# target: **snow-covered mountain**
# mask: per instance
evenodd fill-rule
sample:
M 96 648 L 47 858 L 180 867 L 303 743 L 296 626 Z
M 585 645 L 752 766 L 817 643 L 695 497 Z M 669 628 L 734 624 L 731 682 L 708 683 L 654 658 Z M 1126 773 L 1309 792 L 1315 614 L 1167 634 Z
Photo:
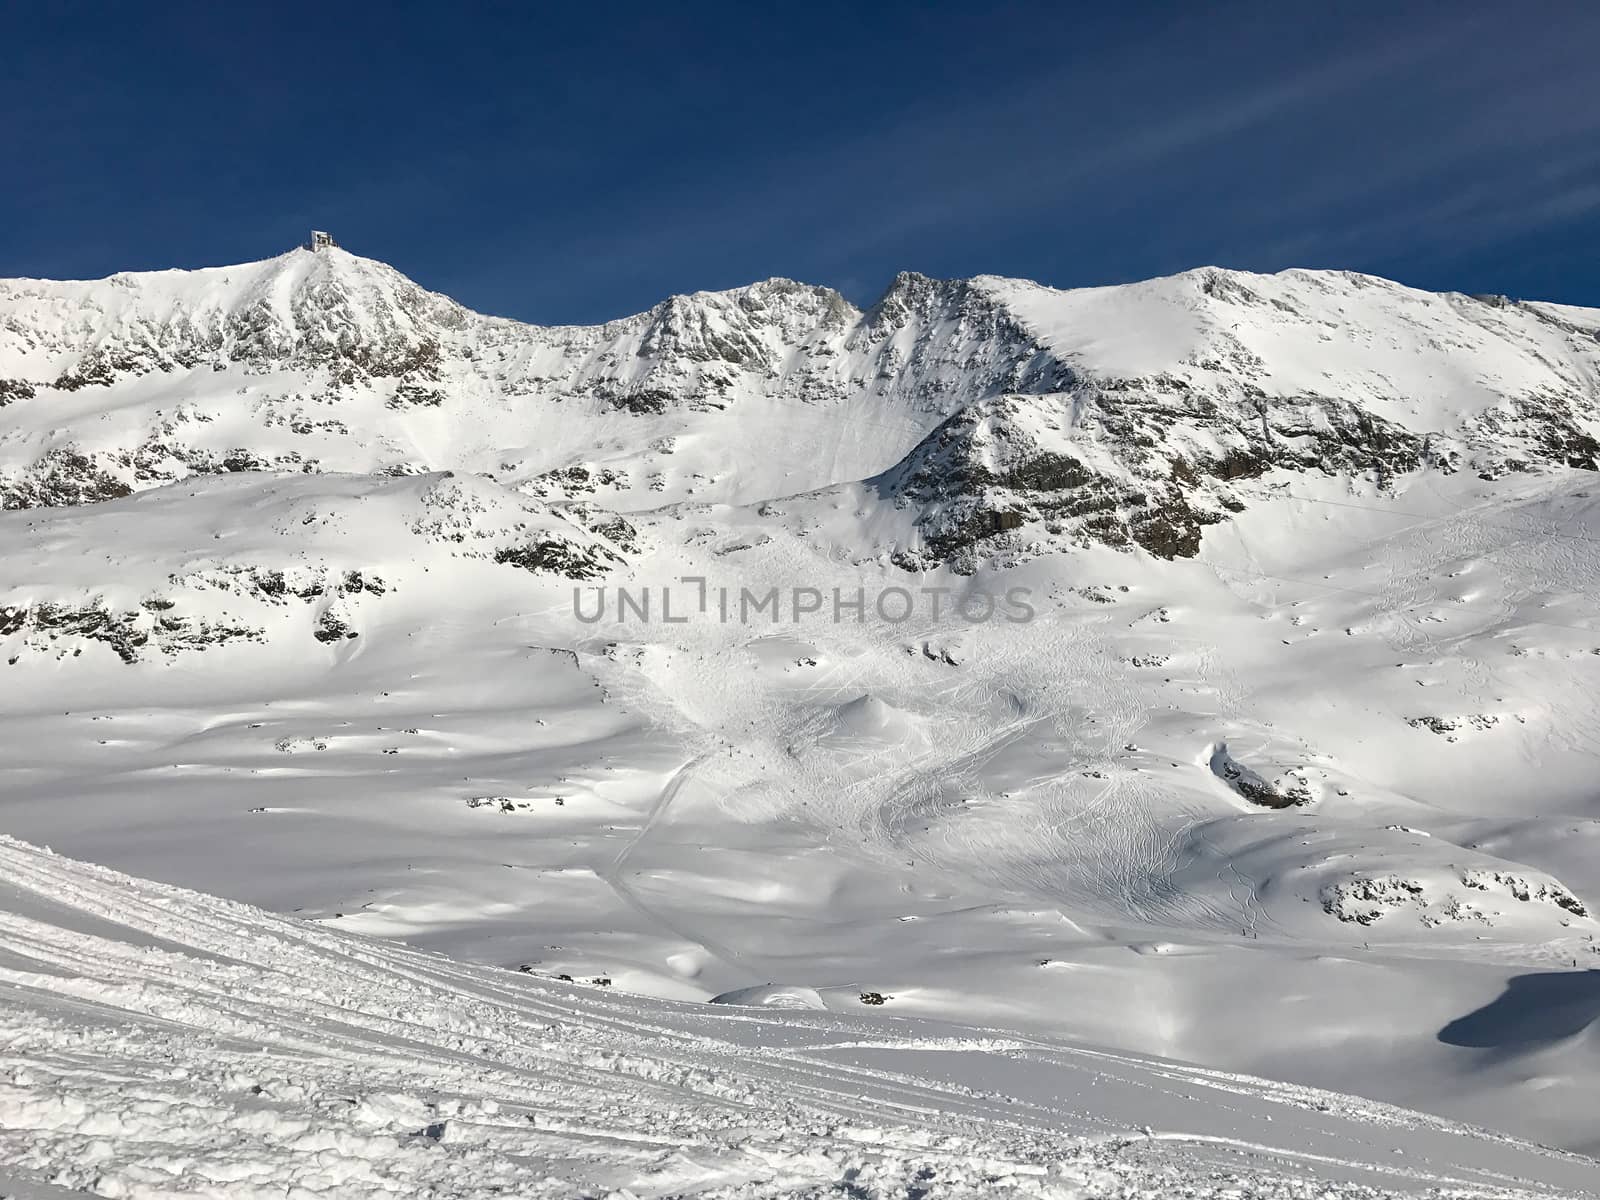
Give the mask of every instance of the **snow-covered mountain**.
M 904 274 L 864 312 L 831 291 L 782 280 L 679 298 L 607 326 L 543 328 L 475 314 L 372 261 L 327 248 L 234 267 L 74 282 L 0 281 L 1 671 L 0 830 L 113 868 L 497 968 L 693 1004 L 730 992 L 817 1005 L 852 1023 L 897 1018 L 998 1026 L 1023 1039 L 1065 1037 L 1372 1097 L 1594 1153 L 1600 1006 L 1600 613 L 1600 311 L 1426 292 L 1346 272 L 1195 272 L 1123 287 L 1062 291 L 996 277 L 946 283 Z
M 3 453 L 7 508 L 100 499 L 198 473 L 255 469 L 387 472 L 467 470 L 555 496 L 595 492 L 619 508 L 643 508 L 686 497 L 745 503 L 889 471 L 926 435 L 979 503 L 1021 513 L 1030 525 L 1082 515 L 1063 492 L 1097 492 L 1094 518 L 1069 522 L 1095 540 L 1129 538 L 1159 555 L 1193 554 L 1199 529 L 1241 501 L 1226 485 L 1276 466 L 1365 474 L 1383 481 L 1428 466 L 1501 472 L 1547 462 L 1592 467 L 1598 453 L 1592 405 L 1600 363 L 1600 314 L 1557 306 L 1431 294 L 1348 272 L 1288 272 L 1271 278 L 1209 269 L 1133 286 L 1064 292 L 996 277 L 945 283 L 906 273 L 865 313 L 831 291 L 776 279 L 734 291 L 673 297 L 646 314 L 596 327 L 537 327 L 481 316 L 420 288 L 387 266 L 330 247 L 231 268 L 121 275 L 84 284 L 0 280 L 0 396 L 8 406 Z M 935 552 L 956 532 L 933 518 Z M 900 468 L 915 475 L 932 448 Z
M 592 328 L 542 328 L 477 315 L 416 286 L 385 265 L 328 248 L 234 268 L 122 276 L 87 284 L 0 282 L 0 385 L 13 407 L 7 430 L 8 508 L 96 499 L 202 472 L 261 468 L 396 472 L 471 470 L 554 495 L 602 490 L 637 507 L 694 494 L 762 499 L 769 472 L 724 463 L 726 431 L 737 426 L 763 455 L 790 457 L 795 490 L 866 474 L 889 463 L 859 444 L 861 432 L 907 445 L 974 390 L 1039 384 L 1055 365 L 984 291 L 905 276 L 871 314 L 862 314 L 833 292 L 777 279 L 728 293 L 675 297 L 642 315 Z M 864 430 L 847 428 L 852 413 L 868 419 Z

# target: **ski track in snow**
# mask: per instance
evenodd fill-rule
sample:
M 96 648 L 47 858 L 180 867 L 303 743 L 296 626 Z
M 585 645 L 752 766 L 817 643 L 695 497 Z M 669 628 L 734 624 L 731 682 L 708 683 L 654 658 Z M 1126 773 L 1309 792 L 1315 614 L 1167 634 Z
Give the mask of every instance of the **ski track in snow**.
M 1363 1197 L 1450 1189 L 1457 1196 L 1578 1196 L 1592 1166 L 1585 1160 L 1364 1101 L 1123 1054 L 930 1023 L 676 1005 L 551 983 L 348 935 L 73 862 L 9 838 L 0 845 L 0 1194 L 22 1200 L 83 1191 L 107 1197 L 670 1196 L 1027 1196 Z

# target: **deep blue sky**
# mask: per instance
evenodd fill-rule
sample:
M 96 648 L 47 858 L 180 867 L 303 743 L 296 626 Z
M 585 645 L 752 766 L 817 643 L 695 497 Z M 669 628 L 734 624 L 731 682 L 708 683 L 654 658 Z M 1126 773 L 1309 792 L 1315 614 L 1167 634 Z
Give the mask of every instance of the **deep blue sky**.
M 0 275 L 99 276 L 118 270 L 237 262 L 281 253 L 315 226 L 480 310 L 540 321 L 590 321 L 641 310 L 671 292 L 731 286 L 778 274 L 831 285 L 867 302 L 902 268 L 943 276 L 1008 273 L 1063 286 L 1125 281 L 1208 263 L 1267 270 L 1293 265 L 1351 267 L 1420 285 L 1600 304 L 1600 2 L 1084 3 L 565 4 L 28 3 L 0 6 Z

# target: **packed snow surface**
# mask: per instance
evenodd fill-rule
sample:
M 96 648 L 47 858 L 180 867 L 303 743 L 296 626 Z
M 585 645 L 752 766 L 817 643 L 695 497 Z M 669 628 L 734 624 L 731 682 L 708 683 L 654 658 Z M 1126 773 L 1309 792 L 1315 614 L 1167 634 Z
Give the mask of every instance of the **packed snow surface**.
M 0 839 L 0 1195 L 26 1200 L 86 1193 L 125 1198 L 845 1196 L 866 1197 L 1365 1197 L 1414 1194 L 1512 1198 L 1593 1195 L 1591 1161 L 1370 1102 L 1066 1042 L 935 1023 L 800 1012 L 662 1002 L 462 963 L 75 862 L 11 838 Z

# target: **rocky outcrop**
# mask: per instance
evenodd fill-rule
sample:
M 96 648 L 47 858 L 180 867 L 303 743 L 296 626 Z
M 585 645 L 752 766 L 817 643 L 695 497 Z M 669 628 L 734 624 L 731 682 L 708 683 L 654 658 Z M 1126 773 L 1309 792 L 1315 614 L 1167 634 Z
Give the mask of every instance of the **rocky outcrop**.
M 0 508 L 11 510 L 39 507 L 59 507 L 83 504 L 118 498 L 130 494 L 133 488 L 105 468 L 96 459 L 71 449 L 57 449 L 46 453 L 34 462 L 29 469 L 10 478 L 0 478 Z
M 137 609 L 122 609 L 110 605 L 100 596 L 79 604 L 41 602 L 30 605 L 0 608 L 0 640 L 19 634 L 22 645 L 35 652 L 52 652 L 62 657 L 81 654 L 86 642 L 107 647 L 126 664 L 138 663 L 152 652 L 167 656 L 200 650 L 238 640 L 262 641 L 263 630 L 238 623 L 174 614 L 174 603 L 158 597 L 146 601 Z M 21 656 L 14 653 L 7 659 L 13 666 Z

